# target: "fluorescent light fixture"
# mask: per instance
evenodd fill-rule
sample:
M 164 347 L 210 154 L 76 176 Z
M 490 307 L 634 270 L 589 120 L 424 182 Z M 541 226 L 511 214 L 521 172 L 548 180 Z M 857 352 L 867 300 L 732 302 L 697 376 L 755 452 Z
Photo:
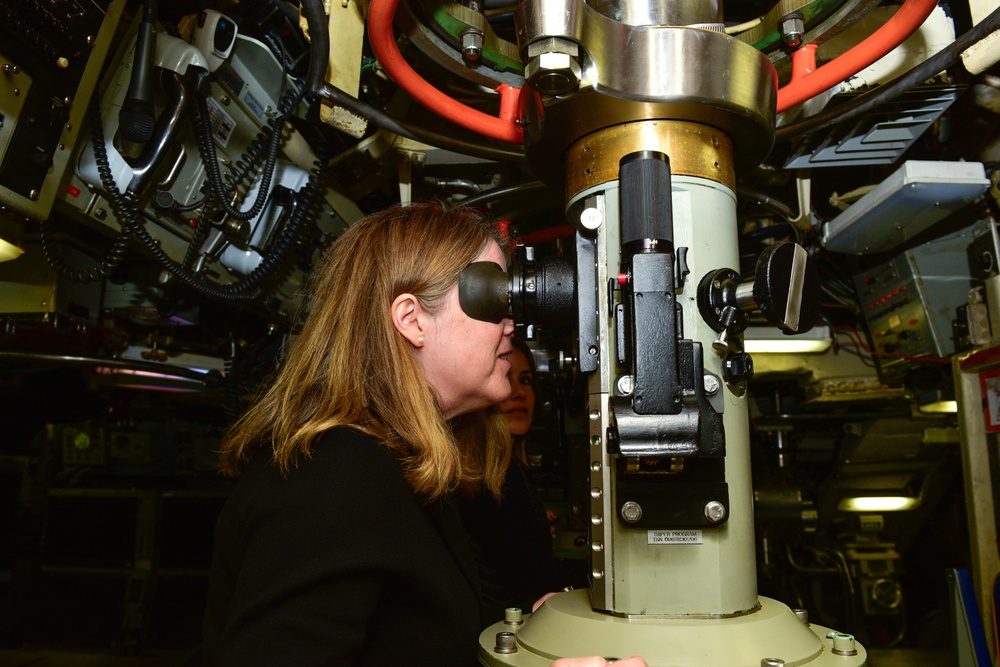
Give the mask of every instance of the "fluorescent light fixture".
M 918 408 L 919 412 L 932 414 L 949 413 L 957 413 L 957 401 L 953 400 L 943 400 L 921 405 Z
M 751 354 L 760 353 L 794 354 L 809 353 L 823 353 L 832 346 L 832 335 L 828 325 L 819 325 L 805 333 L 793 335 L 787 335 L 777 328 L 771 327 L 748 327 L 744 333 L 744 347 L 746 352 Z
M 915 509 L 920 503 L 920 497 L 894 496 L 861 496 L 859 497 L 848 497 L 842 498 L 838 506 L 840 511 L 861 512 L 898 511 Z
M 24 253 L 23 249 L 19 247 L 20 240 L 23 230 L 21 224 L 15 221 L 0 217 L 0 262 L 12 260 L 19 257 Z

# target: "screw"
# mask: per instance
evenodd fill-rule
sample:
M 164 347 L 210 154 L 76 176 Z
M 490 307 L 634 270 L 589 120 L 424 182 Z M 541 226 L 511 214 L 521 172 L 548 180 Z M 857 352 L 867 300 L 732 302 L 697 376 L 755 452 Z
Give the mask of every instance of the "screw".
M 760 664 L 761 667 L 783 667 L 785 664 L 785 660 L 778 658 L 762 658 Z
M 626 374 L 617 378 L 616 383 L 616 388 L 621 396 L 628 396 L 632 394 L 634 390 L 634 380 L 632 376 Z
M 703 376 L 703 384 L 706 394 L 713 395 L 720 389 L 720 381 L 713 375 L 707 374 Z

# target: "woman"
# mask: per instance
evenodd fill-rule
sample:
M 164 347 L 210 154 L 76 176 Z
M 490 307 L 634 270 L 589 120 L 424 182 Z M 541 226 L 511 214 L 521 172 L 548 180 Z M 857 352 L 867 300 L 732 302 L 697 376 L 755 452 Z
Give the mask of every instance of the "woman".
M 315 279 L 312 312 L 276 377 L 261 398 L 229 431 L 219 454 L 224 472 L 241 477 L 219 518 L 204 631 L 203 661 L 207 665 L 315 665 L 460 667 L 475 664 L 481 620 L 479 575 L 451 495 L 454 490 L 499 492 L 509 456 L 509 439 L 504 418 L 493 406 L 508 396 L 512 321 L 484 322 L 465 315 L 458 301 L 457 278 L 473 260 L 506 265 L 502 244 L 492 227 L 473 212 L 429 203 L 393 208 L 357 222 L 333 245 Z

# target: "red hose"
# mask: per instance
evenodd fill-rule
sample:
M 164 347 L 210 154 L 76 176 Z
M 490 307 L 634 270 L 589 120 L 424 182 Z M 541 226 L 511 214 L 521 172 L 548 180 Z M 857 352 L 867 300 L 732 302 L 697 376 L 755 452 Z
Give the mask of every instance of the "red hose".
M 531 233 L 527 234 L 518 241 L 520 245 L 532 246 L 561 238 L 567 238 L 572 237 L 575 233 L 575 228 L 570 225 L 562 225 L 553 227 L 541 229 Z
M 398 49 L 393 31 L 393 17 L 399 0 L 371 0 L 368 21 L 369 38 L 374 52 L 383 67 L 396 83 L 414 99 L 440 116 L 460 126 L 485 136 L 513 143 L 523 143 L 523 131 L 515 122 L 517 115 L 517 98 L 521 90 L 502 84 L 495 90 L 501 95 L 499 118 L 472 108 L 450 97 L 433 87 L 411 68 Z
M 937 5 L 937 0 L 907 0 L 886 23 L 860 43 L 810 74 L 794 80 L 778 91 L 776 112 L 780 113 L 817 95 L 842 82 L 883 57 L 904 41 L 919 28 Z

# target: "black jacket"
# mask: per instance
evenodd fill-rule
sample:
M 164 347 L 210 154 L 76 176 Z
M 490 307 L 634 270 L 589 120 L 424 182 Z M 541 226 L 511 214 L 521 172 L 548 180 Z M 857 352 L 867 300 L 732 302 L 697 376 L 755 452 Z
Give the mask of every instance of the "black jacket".
M 510 462 L 499 502 L 485 492 L 474 498 L 460 500 L 459 507 L 478 560 L 482 594 L 488 622 L 503 620 L 503 610 L 509 607 L 519 607 L 526 613 L 531 611 L 533 603 L 545 594 L 562 589 L 567 583 L 559 568 L 553 553 L 552 535 L 542 499 L 535 489 L 529 469 L 515 459 Z
M 345 427 L 324 434 L 286 480 L 265 454 L 256 456 L 237 484 L 218 520 L 209 595 L 204 624 L 204 665 L 313 665 L 461 667 L 475 665 L 481 621 L 477 568 L 456 511 L 449 501 L 429 503 L 415 496 L 392 452 L 371 438 Z

